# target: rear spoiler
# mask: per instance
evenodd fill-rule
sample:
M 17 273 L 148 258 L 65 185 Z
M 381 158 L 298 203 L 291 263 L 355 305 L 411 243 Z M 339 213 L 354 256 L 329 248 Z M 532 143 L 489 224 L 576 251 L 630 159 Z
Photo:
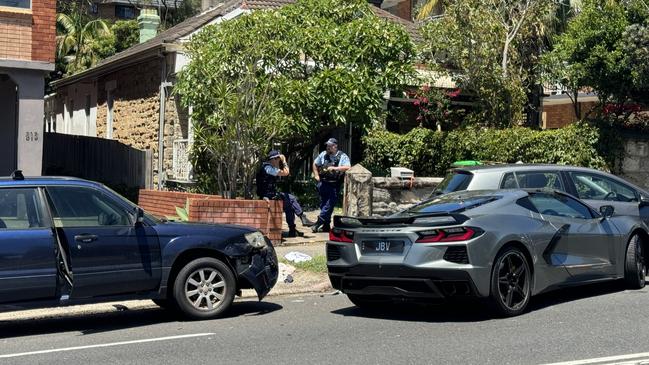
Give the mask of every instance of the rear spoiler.
M 440 212 L 438 213 L 431 213 L 408 217 L 376 217 L 378 218 L 364 217 L 334 216 L 333 219 L 334 227 L 341 228 L 379 227 L 384 226 L 405 226 L 409 225 L 418 226 L 438 226 L 452 224 L 461 224 L 470 219 L 466 216 L 458 213 Z

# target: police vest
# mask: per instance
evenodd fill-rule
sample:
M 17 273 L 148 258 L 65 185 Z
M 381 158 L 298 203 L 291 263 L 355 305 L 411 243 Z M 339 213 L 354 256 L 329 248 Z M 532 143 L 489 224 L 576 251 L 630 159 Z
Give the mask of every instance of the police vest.
M 332 156 L 326 153 L 323 159 L 323 165 L 319 167 L 319 173 L 321 180 L 326 182 L 333 183 L 338 183 L 342 181 L 345 172 L 337 171 L 331 171 L 327 169 L 330 167 L 338 167 L 340 163 L 342 153 L 339 150 L 336 155 Z
M 257 195 L 261 198 L 267 198 L 272 199 L 276 196 L 277 192 L 276 188 L 278 177 L 268 174 L 265 170 L 265 166 L 273 166 L 268 162 L 262 164 L 262 165 L 256 176 L 257 191 Z

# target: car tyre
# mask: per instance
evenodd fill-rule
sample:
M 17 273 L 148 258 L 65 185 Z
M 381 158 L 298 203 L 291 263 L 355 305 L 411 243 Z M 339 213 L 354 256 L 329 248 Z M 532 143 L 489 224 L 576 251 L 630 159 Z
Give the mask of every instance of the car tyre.
M 641 238 L 638 234 L 634 234 L 630 239 L 627 246 L 625 264 L 625 281 L 627 286 L 631 289 L 640 289 L 645 286 L 646 268 L 644 250 L 644 244 Z
M 188 263 L 179 272 L 174 282 L 173 294 L 175 303 L 182 314 L 191 319 L 212 319 L 220 316 L 230 308 L 236 293 L 235 277 L 229 267 L 220 260 L 213 258 L 199 258 Z
M 531 272 L 529 263 L 522 251 L 514 246 L 506 249 L 497 256 L 492 270 L 490 294 L 490 299 L 491 305 L 497 315 L 505 317 L 510 317 L 522 314 L 526 309 L 531 297 Z

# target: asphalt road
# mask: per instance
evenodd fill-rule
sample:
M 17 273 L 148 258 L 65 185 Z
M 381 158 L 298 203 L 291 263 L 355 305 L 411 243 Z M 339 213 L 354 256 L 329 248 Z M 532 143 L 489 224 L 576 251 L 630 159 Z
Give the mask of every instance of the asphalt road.
M 567 290 L 534 298 L 530 312 L 519 317 L 507 319 L 492 319 L 480 303 L 458 303 L 418 308 L 395 306 L 390 313 L 378 314 L 365 313 L 352 305 L 344 295 L 321 295 L 271 298 L 264 302 L 242 301 L 235 303 L 229 317 L 217 320 L 197 322 L 183 322 L 157 307 L 82 315 L 69 314 L 63 317 L 45 319 L 25 318 L 0 321 L 0 364 L 295 364 L 540 364 L 615 356 L 607 362 L 646 363 L 649 354 L 627 355 L 649 352 L 649 290 L 625 291 L 615 284 Z

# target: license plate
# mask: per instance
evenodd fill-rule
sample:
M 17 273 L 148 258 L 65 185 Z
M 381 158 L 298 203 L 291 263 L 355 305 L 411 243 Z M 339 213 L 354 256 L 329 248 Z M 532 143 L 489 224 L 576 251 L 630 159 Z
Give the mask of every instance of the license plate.
M 395 254 L 402 253 L 404 248 L 404 241 L 384 240 L 375 240 L 371 241 L 363 241 L 361 245 L 361 249 L 364 254 Z

